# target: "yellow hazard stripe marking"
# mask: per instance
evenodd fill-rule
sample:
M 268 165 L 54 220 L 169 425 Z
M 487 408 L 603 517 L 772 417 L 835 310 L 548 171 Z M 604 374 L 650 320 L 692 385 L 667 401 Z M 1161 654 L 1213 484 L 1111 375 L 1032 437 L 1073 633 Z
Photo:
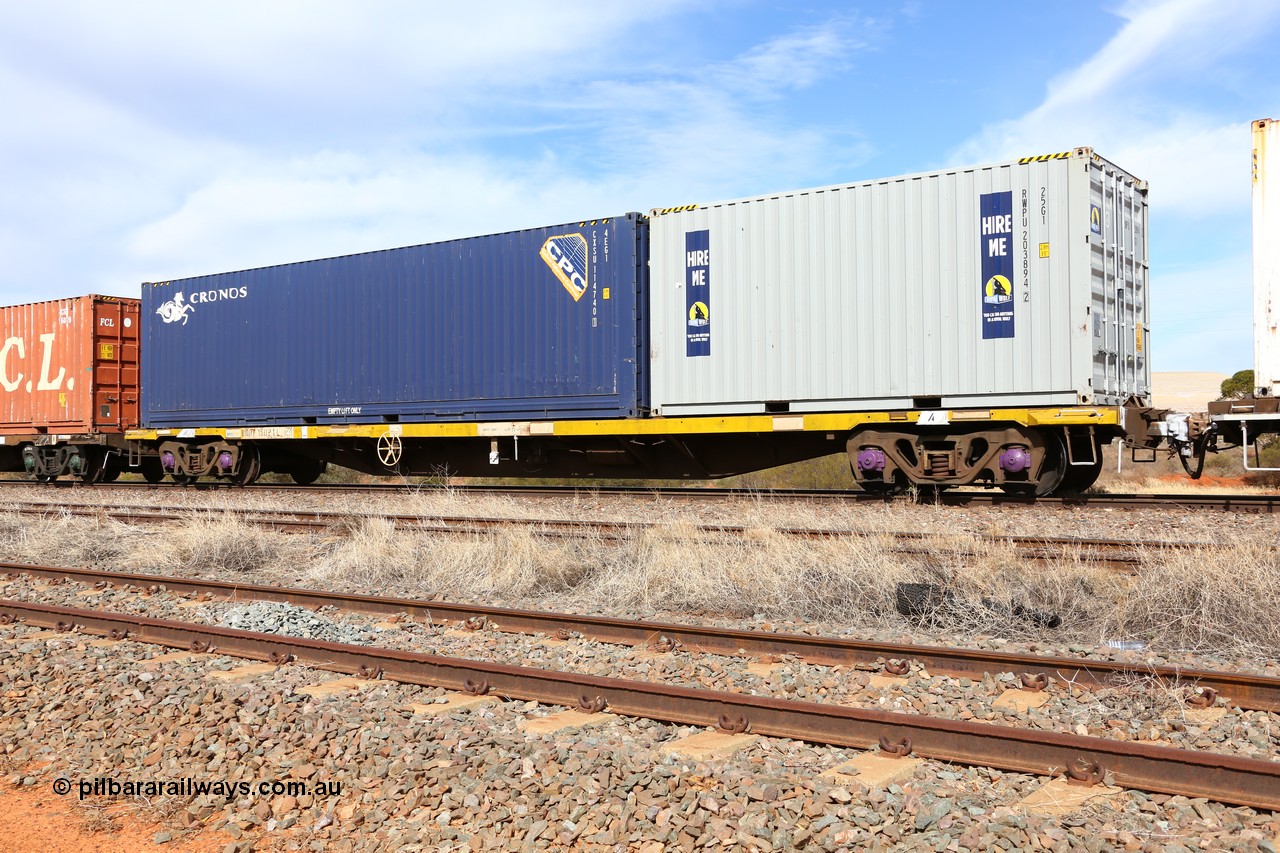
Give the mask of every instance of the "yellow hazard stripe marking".
M 232 427 L 128 431 L 125 437 L 135 440 L 212 437 L 253 440 L 277 440 L 333 438 L 375 438 L 385 435 L 397 435 L 403 438 L 461 438 L 511 436 L 568 436 L 718 434 L 789 432 L 844 432 L 863 425 L 882 423 L 915 423 L 922 414 L 918 411 L 725 416 L 538 422 L 513 422 L 319 425 L 315 426 Z M 1119 425 L 1122 412 L 1116 407 L 1046 407 L 979 410 L 954 410 L 947 412 L 950 421 L 967 423 L 996 422 L 1033 426 Z
M 1066 151 L 1053 154 L 1048 154 L 1021 158 L 1017 161 L 1021 165 L 1037 162 L 1045 162 L 1053 160 L 1057 160 L 1068 159 L 1072 155 L 1072 151 Z
M 659 209 L 651 209 L 650 216 L 656 216 L 673 213 L 692 211 L 698 209 L 699 205 L 695 204 L 690 204 L 686 205 Z

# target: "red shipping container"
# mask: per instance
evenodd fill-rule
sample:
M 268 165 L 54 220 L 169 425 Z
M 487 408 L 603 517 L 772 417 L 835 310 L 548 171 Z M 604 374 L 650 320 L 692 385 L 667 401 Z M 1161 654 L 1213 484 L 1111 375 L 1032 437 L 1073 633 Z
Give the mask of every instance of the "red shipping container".
M 91 295 L 79 297 L 0 308 L 0 435 L 14 435 L 119 433 L 137 426 L 139 393 L 138 346 L 140 300 Z

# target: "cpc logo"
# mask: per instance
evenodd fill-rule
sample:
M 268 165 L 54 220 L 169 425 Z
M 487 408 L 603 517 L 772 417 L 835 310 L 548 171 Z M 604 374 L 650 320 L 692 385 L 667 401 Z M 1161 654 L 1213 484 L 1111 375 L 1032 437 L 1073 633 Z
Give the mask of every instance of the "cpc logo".
M 550 268 L 573 298 L 576 303 L 588 289 L 587 264 L 587 242 L 581 234 L 575 233 L 551 237 L 543 244 L 539 255 Z

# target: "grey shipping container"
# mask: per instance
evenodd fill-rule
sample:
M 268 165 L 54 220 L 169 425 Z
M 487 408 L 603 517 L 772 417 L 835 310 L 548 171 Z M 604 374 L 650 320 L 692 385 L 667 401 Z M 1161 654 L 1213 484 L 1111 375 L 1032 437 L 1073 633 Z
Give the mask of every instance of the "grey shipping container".
M 655 415 L 852 411 L 937 408 L 1119 405 L 1130 396 L 1145 397 L 1150 386 L 1146 184 L 1086 148 L 1052 155 L 655 212 L 651 224 L 651 380 Z
M 648 346 L 640 314 L 645 304 L 646 218 L 630 215 L 152 284 L 142 288 L 143 427 L 156 429 L 264 424 L 290 425 L 639 416 L 647 409 L 642 357 Z

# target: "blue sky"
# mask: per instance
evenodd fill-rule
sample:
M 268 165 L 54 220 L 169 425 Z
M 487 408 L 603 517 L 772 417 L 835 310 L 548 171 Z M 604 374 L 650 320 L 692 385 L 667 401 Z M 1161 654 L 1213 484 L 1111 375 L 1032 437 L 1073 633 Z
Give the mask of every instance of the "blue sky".
M 1088 145 L 1150 183 L 1154 369 L 1232 371 L 1252 365 L 1250 299 L 1249 122 L 1280 115 L 1280 3 L 1273 0 L 1162 0 L 1059 4 L 925 0 L 858 4 L 655 0 L 642 4 L 333 2 L 167 4 L 120 1 L 0 5 L 0 301 L 8 303 L 93 292 L 136 296 L 138 283 L 661 207 L 1000 160 Z

